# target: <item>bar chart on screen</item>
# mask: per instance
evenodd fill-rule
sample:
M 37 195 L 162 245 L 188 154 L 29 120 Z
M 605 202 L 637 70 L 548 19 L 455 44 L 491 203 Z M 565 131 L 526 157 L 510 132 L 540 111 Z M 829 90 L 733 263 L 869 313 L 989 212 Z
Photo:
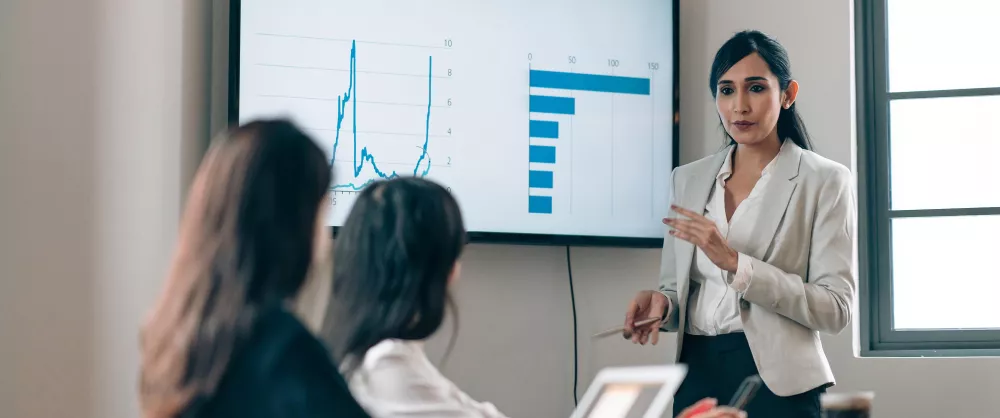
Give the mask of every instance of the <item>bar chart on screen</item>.
M 527 199 L 527 211 L 532 214 L 549 215 L 560 212 L 572 213 L 576 207 L 602 211 L 611 216 L 616 210 L 629 209 L 629 213 L 636 214 L 637 198 L 646 210 L 655 212 L 653 184 L 654 171 L 655 105 L 652 83 L 660 64 L 656 62 L 634 62 L 627 66 L 633 72 L 642 76 L 622 75 L 623 62 L 619 59 L 589 60 L 573 55 L 566 55 L 565 67 L 572 69 L 584 67 L 590 70 L 575 71 L 539 69 L 529 65 L 528 88 L 529 185 Z M 650 163 L 636 172 L 636 158 L 628 158 L 633 163 L 624 167 L 614 164 L 622 152 L 643 158 Z M 620 188 L 647 191 L 648 198 L 638 197 L 624 201 L 615 198 Z M 536 60 L 536 54 L 530 54 L 529 63 Z M 557 185 L 557 178 L 566 179 Z M 586 66 L 585 62 L 598 64 Z M 596 153 L 587 150 L 599 149 Z

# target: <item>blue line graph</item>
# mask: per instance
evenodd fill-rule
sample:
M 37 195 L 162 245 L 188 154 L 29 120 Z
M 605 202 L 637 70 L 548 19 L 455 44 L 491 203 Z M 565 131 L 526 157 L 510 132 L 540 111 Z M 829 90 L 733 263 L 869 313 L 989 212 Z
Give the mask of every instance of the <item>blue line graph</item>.
M 398 173 L 394 170 L 390 173 L 383 172 L 378 166 L 375 155 L 370 153 L 366 146 L 362 147 L 360 154 L 360 164 L 358 158 L 357 125 L 357 114 L 356 41 L 352 41 L 350 56 L 349 83 L 347 90 L 343 95 L 338 95 L 338 112 L 336 128 L 336 134 L 330 162 L 332 166 L 336 159 L 342 125 L 345 118 L 347 101 L 351 101 L 352 111 L 351 127 L 353 139 L 353 156 L 352 160 L 353 176 L 355 180 L 359 178 L 366 162 L 370 163 L 372 169 L 379 178 L 388 179 L 399 177 Z M 428 83 L 427 110 L 425 122 L 424 142 L 421 153 L 413 169 L 412 175 L 422 177 L 428 175 L 431 169 L 431 159 L 428 153 L 429 139 L 429 126 L 431 111 L 433 57 L 428 56 Z M 341 184 L 335 184 L 332 189 L 347 189 L 357 191 L 361 190 L 376 180 L 372 178 L 359 183 L 353 181 Z M 426 158 L 426 165 L 421 172 L 421 165 Z

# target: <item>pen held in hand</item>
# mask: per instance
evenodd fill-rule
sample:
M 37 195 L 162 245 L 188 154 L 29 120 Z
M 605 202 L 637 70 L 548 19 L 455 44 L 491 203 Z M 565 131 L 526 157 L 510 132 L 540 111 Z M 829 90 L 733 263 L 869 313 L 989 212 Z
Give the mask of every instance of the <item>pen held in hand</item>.
M 619 326 L 598 333 L 593 335 L 592 338 L 599 338 L 621 333 L 625 339 L 631 338 L 631 334 L 627 333 L 624 326 Z M 641 327 L 653 323 L 658 322 L 662 319 L 659 317 L 653 317 L 649 318 L 635 322 L 634 327 Z

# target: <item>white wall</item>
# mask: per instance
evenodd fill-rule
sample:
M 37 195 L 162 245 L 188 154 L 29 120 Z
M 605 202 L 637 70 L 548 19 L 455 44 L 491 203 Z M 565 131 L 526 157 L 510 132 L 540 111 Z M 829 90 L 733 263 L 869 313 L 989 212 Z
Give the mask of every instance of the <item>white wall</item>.
M 207 137 L 208 115 L 216 129 L 224 117 L 225 86 L 214 84 L 210 95 L 204 88 L 206 73 L 224 82 L 224 44 L 207 40 L 208 3 L 191 0 L 167 4 L 113 0 L 18 0 L 0 2 L 0 57 L 0 244 L 0 407 L 5 417 L 137 417 L 135 395 L 137 325 L 159 286 L 170 251 L 183 191 Z M 465 256 L 465 277 L 456 289 L 462 319 L 458 344 L 444 370 L 475 397 L 493 401 L 512 416 L 566 417 L 572 407 L 572 334 L 564 248 L 476 245 Z M 792 0 L 681 0 L 682 161 L 687 162 L 718 149 L 722 142 L 707 89 L 708 66 L 715 49 L 733 32 L 748 26 L 775 34 L 789 48 L 801 86 L 800 107 L 822 154 L 851 165 L 853 144 L 851 0 L 804 2 Z M 877 390 L 880 417 L 937 417 L 962 409 L 969 416 L 993 416 L 992 395 L 1000 390 L 1000 362 L 994 359 L 854 359 L 849 334 L 824 339 L 842 390 Z M 623 306 L 636 290 L 656 285 L 658 250 L 580 248 L 572 250 L 580 333 L 581 394 L 598 369 L 608 365 L 660 363 L 672 357 L 673 346 L 637 347 L 615 339 L 590 342 L 588 334 L 621 322 Z M 215 23 L 226 20 L 216 0 Z M 437 355 L 447 334 L 431 343 Z
M 3 43 L 0 139 L 3 145 L 0 164 L 2 222 L 0 316 L 3 320 L 0 415 L 7 417 L 138 417 L 136 395 L 138 325 L 159 288 L 172 247 L 183 191 L 207 137 L 207 51 L 208 3 L 191 0 L 184 2 L 140 2 L 121 0 L 16 0 L 3 2 Z

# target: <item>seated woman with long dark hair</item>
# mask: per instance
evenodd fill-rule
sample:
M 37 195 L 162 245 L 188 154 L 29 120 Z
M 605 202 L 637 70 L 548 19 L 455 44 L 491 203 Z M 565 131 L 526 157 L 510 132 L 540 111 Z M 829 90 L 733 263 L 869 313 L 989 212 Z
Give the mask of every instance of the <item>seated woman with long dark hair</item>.
M 334 358 L 342 359 L 341 368 L 355 397 L 374 417 L 504 417 L 493 405 L 473 400 L 439 372 L 426 356 L 422 343 L 437 331 L 444 319 L 446 308 L 449 304 L 448 285 L 459 276 L 459 259 L 467 237 L 458 203 L 445 188 L 431 181 L 408 177 L 373 183 L 360 193 L 338 236 L 334 252 L 332 293 L 329 303 L 330 312 L 324 324 L 324 334 L 330 336 Z
M 270 417 L 359 417 L 368 416 L 354 400 L 323 344 L 315 338 L 291 311 L 291 304 L 302 286 L 316 255 L 325 251 L 321 218 L 331 180 L 331 168 L 324 153 L 310 138 L 286 121 L 257 121 L 235 129 L 212 145 L 194 180 L 181 225 L 176 253 L 162 295 L 143 328 L 140 398 L 145 418 Z

